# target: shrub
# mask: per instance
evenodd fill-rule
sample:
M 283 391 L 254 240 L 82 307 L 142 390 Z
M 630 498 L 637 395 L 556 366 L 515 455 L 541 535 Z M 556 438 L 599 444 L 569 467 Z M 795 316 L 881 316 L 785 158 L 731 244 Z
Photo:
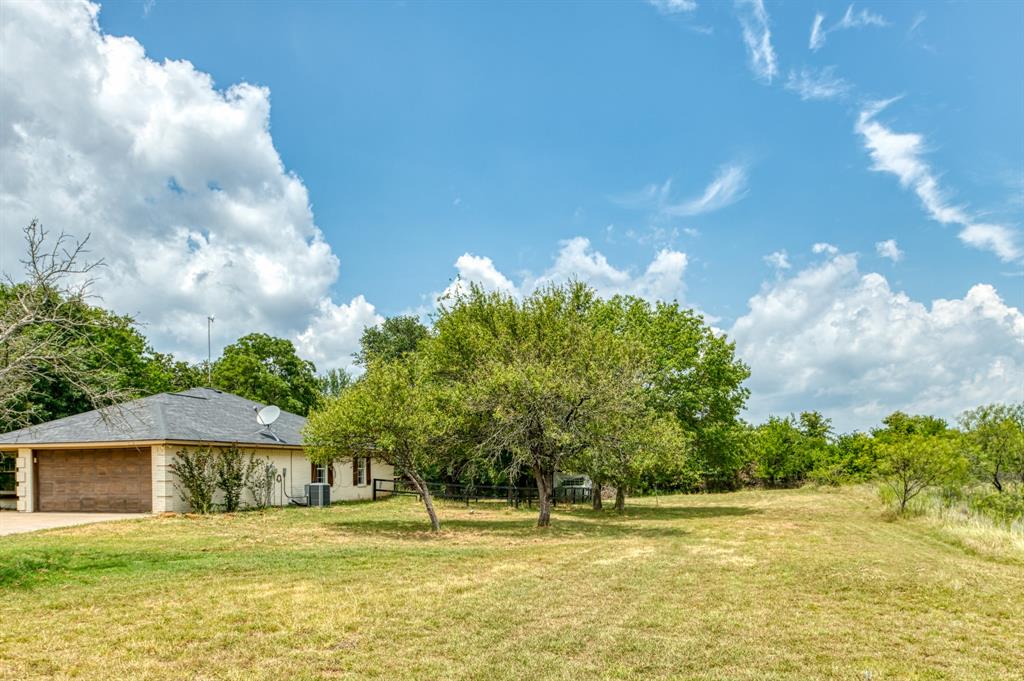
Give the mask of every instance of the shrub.
M 193 450 L 178 450 L 175 460 L 168 466 L 175 476 L 175 486 L 182 498 L 191 508 L 193 512 L 203 514 L 211 512 L 213 507 L 213 496 L 217 486 L 217 456 L 211 447 L 200 447 Z
M 967 464 L 961 453 L 955 438 L 941 435 L 912 435 L 905 438 L 881 444 L 879 449 L 880 457 L 879 467 L 883 477 L 883 498 L 890 496 L 900 514 L 905 513 L 909 502 L 925 489 L 946 485 L 953 485 L 963 480 Z
M 237 447 L 230 447 L 221 450 L 215 461 L 214 467 L 216 472 L 217 486 L 224 494 L 224 511 L 233 512 L 239 510 L 241 495 L 247 485 L 246 474 L 247 470 L 242 453 Z
M 997 492 L 971 495 L 968 499 L 968 507 L 977 513 L 984 515 L 1001 524 L 1010 525 L 1017 521 L 1024 521 L 1024 492 L 1014 492 L 1004 491 L 1003 493 Z
M 252 496 L 255 507 L 261 510 L 270 505 L 275 485 L 277 470 L 275 465 L 266 459 L 257 458 L 250 454 L 245 473 L 246 485 Z

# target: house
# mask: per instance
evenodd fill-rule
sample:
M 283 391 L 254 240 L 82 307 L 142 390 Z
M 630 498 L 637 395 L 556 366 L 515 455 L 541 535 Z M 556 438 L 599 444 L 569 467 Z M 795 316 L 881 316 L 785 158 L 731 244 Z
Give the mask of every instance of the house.
M 100 411 L 91 411 L 0 435 L 0 470 L 14 469 L 0 477 L 0 483 L 12 486 L 17 511 L 114 512 L 183 512 L 189 510 L 177 490 L 171 465 L 177 452 L 204 446 L 223 447 L 236 446 L 243 451 L 271 461 L 278 471 L 272 498 L 273 505 L 287 505 L 291 499 L 304 500 L 306 483 L 323 481 L 331 485 L 331 500 L 371 499 L 373 478 L 394 478 L 393 467 L 376 460 L 356 457 L 329 467 L 313 465 L 305 456 L 301 434 L 306 418 L 283 411 L 269 428 L 256 421 L 256 411 L 264 405 L 217 389 L 195 388 L 183 392 L 152 395 Z

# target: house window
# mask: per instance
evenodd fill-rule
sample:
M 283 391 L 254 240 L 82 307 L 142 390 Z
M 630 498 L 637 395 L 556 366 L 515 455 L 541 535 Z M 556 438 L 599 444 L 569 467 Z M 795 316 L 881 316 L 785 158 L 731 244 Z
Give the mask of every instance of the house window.
M 16 478 L 15 474 L 16 468 L 16 457 L 14 453 L 0 452 L 0 496 L 16 496 Z
M 371 459 L 368 457 L 353 457 L 353 486 L 363 486 L 368 485 L 371 478 Z
M 316 483 L 326 483 L 332 486 L 334 485 L 334 474 L 333 465 L 325 464 L 312 464 L 311 475 L 311 482 Z

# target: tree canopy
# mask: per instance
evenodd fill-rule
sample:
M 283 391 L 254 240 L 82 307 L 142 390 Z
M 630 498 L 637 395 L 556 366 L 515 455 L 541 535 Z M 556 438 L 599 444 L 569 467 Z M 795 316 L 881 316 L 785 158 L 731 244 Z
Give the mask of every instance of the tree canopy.
M 389 361 L 403 358 L 415 352 L 420 345 L 429 335 L 429 331 L 415 316 L 392 316 L 377 326 L 365 327 L 360 340 L 360 349 L 355 355 L 356 363 L 366 367 L 372 360 Z
M 438 452 L 443 450 L 449 411 L 439 404 L 439 395 L 431 389 L 420 364 L 413 356 L 389 361 L 371 361 L 364 375 L 349 388 L 327 401 L 311 413 L 304 432 L 308 455 L 314 462 L 327 463 L 359 456 L 371 456 L 394 466 L 396 474 L 409 480 L 422 498 L 434 532 L 441 528 L 423 472 L 436 463 Z
M 234 343 L 225 347 L 222 356 L 212 365 L 213 386 L 265 404 L 274 404 L 283 409 L 305 416 L 320 398 L 321 385 L 315 374 L 315 367 L 313 363 L 298 356 L 291 341 L 261 333 L 252 333 L 240 338 Z

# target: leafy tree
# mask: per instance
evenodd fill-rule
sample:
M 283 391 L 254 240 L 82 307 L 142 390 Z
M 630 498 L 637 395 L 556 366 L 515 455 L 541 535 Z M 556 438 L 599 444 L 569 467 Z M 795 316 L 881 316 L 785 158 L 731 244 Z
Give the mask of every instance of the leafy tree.
M 878 465 L 877 460 L 878 456 L 876 442 L 871 436 L 864 433 L 856 432 L 837 436 L 834 443 L 819 451 L 811 475 L 814 480 L 823 483 L 837 485 L 845 482 L 864 481 L 876 475 Z
M 960 447 L 955 435 L 929 435 L 916 433 L 902 438 L 894 438 L 879 444 L 880 460 L 880 471 L 883 476 L 883 487 L 894 495 L 900 515 L 904 513 L 909 502 L 921 492 L 930 487 L 956 483 L 962 480 L 967 464 L 960 451 Z
M 173 355 L 147 350 L 145 393 L 152 394 L 163 392 L 178 392 L 207 385 L 207 374 L 205 362 L 193 364 L 175 359 Z
M 429 383 L 414 356 L 386 361 L 371 361 L 365 374 L 348 389 L 314 410 L 310 415 L 304 433 L 310 459 L 321 464 L 357 456 L 371 456 L 394 466 L 397 474 L 408 479 L 422 498 L 433 531 L 439 531 L 440 524 L 422 471 L 435 462 L 448 426 L 446 415 L 452 413 L 450 407 L 440 402 L 443 398 Z
M 352 385 L 352 376 L 343 369 L 335 368 L 329 370 L 322 376 L 318 379 L 321 393 L 324 397 L 337 397 L 346 389 Z
M 594 509 L 601 509 L 600 490 L 603 484 L 612 484 L 616 488 L 615 510 L 624 512 L 626 493 L 639 487 L 643 475 L 670 468 L 684 458 L 688 445 L 686 436 L 677 420 L 671 415 L 626 406 L 611 417 L 596 425 L 597 431 L 592 444 L 583 454 L 581 467 L 588 472 L 594 485 Z M 622 400 L 626 405 L 630 400 Z
M 903 437 L 914 435 L 930 436 L 943 434 L 949 429 L 945 420 L 937 417 L 924 415 L 908 415 L 901 411 L 897 411 L 885 417 L 882 421 L 884 428 L 873 429 L 872 434 L 876 439 L 889 441 Z
M 963 413 L 959 420 L 965 432 L 965 440 L 973 469 L 980 478 L 989 481 L 998 492 L 1003 492 L 1005 483 L 1008 478 L 1024 483 L 1024 404 L 989 404 Z
M 768 422 L 758 427 L 752 440 L 754 452 L 756 476 L 770 485 L 789 484 L 801 482 L 813 466 L 816 441 L 806 436 L 797 425 L 797 421 L 793 417 L 781 418 L 772 416 Z
M 618 296 L 599 304 L 597 314 L 601 321 L 627 340 L 642 346 L 653 362 L 648 394 L 651 406 L 661 411 L 674 414 L 690 437 L 692 458 L 700 470 L 706 487 L 712 489 L 733 488 L 737 483 L 739 470 L 742 464 L 742 426 L 738 419 L 750 392 L 742 384 L 749 376 L 749 368 L 735 357 L 735 346 L 722 335 L 714 332 L 699 315 L 674 303 L 651 303 L 633 296 Z
M 814 411 L 805 411 L 800 414 L 797 426 L 804 437 L 819 444 L 825 444 L 833 434 L 831 420 L 823 416 L 820 412 Z
M 533 475 L 539 494 L 538 526 L 549 526 L 554 473 L 590 446 L 598 424 L 615 416 L 619 403 L 645 379 L 643 350 L 627 343 L 609 328 L 595 323 L 595 296 L 593 290 L 578 282 L 566 286 L 542 288 L 520 302 L 502 293 L 487 293 L 475 284 L 450 302 L 444 302 L 435 321 L 435 335 L 426 347 L 432 373 L 447 390 L 457 392 L 465 414 L 459 418 L 472 438 L 477 454 L 492 461 L 503 460 L 511 478 L 526 470 Z
M 23 281 L 17 282 L 6 272 L 0 282 L 0 432 L 58 417 L 119 402 L 134 395 L 132 382 L 124 380 L 120 367 L 126 358 L 117 354 L 123 345 L 111 339 L 134 341 L 130 319 L 118 317 L 89 306 L 93 276 L 102 266 L 102 261 L 90 262 L 84 260 L 88 238 L 79 243 L 62 233 L 53 240 L 36 220 L 24 229 L 27 251 Z
M 222 357 L 214 363 L 212 374 L 213 386 L 265 404 L 274 404 L 286 410 L 305 416 L 320 398 L 321 386 L 317 379 L 313 363 L 299 358 L 291 341 L 259 333 L 254 333 L 242 337 L 224 349 Z
M 419 346 L 430 335 L 428 330 L 415 316 L 397 316 L 388 318 L 378 326 L 365 328 L 360 341 L 360 351 L 355 354 L 356 363 L 366 367 L 374 360 L 385 361 L 400 359 L 415 352 Z

